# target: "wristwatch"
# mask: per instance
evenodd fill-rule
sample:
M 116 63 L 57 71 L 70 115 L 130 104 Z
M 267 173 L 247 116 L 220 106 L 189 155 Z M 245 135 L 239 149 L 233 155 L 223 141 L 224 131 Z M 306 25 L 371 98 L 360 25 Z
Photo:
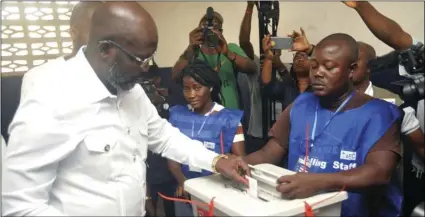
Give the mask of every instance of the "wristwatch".
M 212 165 L 212 170 L 214 173 L 218 173 L 216 166 L 217 162 L 221 159 L 228 159 L 228 156 L 223 154 L 219 154 L 221 155 L 217 155 L 213 160 Z

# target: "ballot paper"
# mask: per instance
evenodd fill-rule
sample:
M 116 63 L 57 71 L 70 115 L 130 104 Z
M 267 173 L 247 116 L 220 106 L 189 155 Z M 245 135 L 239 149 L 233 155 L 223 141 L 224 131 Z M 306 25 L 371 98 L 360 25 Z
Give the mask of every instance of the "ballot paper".
M 247 193 L 251 196 L 255 198 L 258 198 L 258 184 L 257 180 L 254 179 L 248 176 L 246 176 L 246 178 L 248 181 L 249 189 L 248 187 Z

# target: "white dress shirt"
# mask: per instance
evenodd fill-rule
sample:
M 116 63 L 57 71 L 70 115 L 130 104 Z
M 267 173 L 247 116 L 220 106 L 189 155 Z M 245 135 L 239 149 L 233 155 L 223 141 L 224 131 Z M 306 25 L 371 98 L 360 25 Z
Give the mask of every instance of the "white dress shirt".
M 111 95 L 100 81 L 85 57 L 84 53 L 81 49 L 77 56 L 67 61 L 53 61 L 33 69 L 31 73 L 40 73 L 32 79 L 32 84 L 24 96 L 9 129 L 10 137 L 3 172 L 4 179 L 2 185 L 3 215 L 16 216 L 83 216 L 144 216 L 145 210 L 146 182 L 145 183 L 147 149 L 177 162 L 211 171 L 211 163 L 217 154 L 206 149 L 202 143 L 190 139 L 173 127 L 165 120 L 161 118 L 139 84 L 127 92 L 119 93 L 118 96 Z
M 26 97 L 28 91 L 31 89 L 34 84 L 34 79 L 37 78 L 37 80 L 42 79 L 40 78 L 44 75 L 42 74 L 49 74 L 42 68 L 51 66 L 51 63 L 52 62 L 65 62 L 65 60 L 63 56 L 52 60 L 47 60 L 49 61 L 45 64 L 38 66 L 38 68 L 36 69 L 31 70 L 25 73 L 22 79 L 21 90 L 21 98 L 25 98 L 25 95 Z M 63 70 L 59 70 L 59 72 L 61 71 Z M 50 64 L 46 64 L 49 63 L 50 63 Z

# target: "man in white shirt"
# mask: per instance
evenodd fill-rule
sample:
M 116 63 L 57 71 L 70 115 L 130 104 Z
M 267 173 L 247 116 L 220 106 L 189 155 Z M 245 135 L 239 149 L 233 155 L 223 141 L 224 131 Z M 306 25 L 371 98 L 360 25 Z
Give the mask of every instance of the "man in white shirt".
M 97 7 L 93 15 L 88 45 L 80 50 L 75 57 L 63 62 L 54 61 L 32 70 L 43 70 L 44 76 L 36 81 L 22 101 L 10 126 L 10 135 L 8 151 L 3 171 L 4 179 L 2 184 L 3 216 L 74 216 L 78 215 L 133 216 L 141 216 L 145 215 L 146 179 L 146 166 L 145 162 L 148 149 L 172 160 L 206 170 L 215 171 L 246 184 L 246 180 L 237 172 L 239 168 L 249 172 L 246 164 L 239 158 L 219 155 L 206 149 L 202 143 L 189 139 L 160 117 L 143 90 L 137 83 L 147 70 L 149 61 L 157 49 L 158 39 L 156 26 L 151 16 L 137 2 L 109 2 Z
M 358 66 L 357 70 L 353 74 L 353 82 L 357 90 L 373 97 L 382 99 L 400 106 L 401 102 L 398 96 L 384 89 L 373 86 L 372 82 L 369 79 L 370 70 L 368 67 L 367 63 L 371 60 L 376 58 L 376 54 L 374 48 L 370 45 L 366 43 L 362 42 L 358 42 L 359 48 Z M 420 128 L 420 123 L 415 114 L 415 110 L 411 107 L 403 107 L 404 116 L 401 125 L 401 133 L 407 137 L 404 137 L 410 141 L 403 145 L 412 145 L 412 148 L 409 147 L 409 150 L 414 150 L 416 154 L 413 157 L 411 162 L 415 167 L 421 168 L 420 164 L 421 160 L 416 156 L 419 155 L 421 159 L 424 159 L 424 137 L 423 133 Z M 399 168 L 397 172 L 399 177 L 403 177 L 403 169 Z M 404 146 L 403 149 L 407 149 Z
M 373 86 L 372 82 L 369 79 L 370 70 L 368 67 L 367 63 L 371 60 L 376 58 L 376 53 L 373 47 L 366 43 L 362 42 L 358 42 L 359 48 L 358 66 L 357 70 L 353 74 L 353 82 L 357 90 L 373 97 L 382 99 L 395 104 L 400 105 L 401 101 L 398 96 L 386 90 Z M 417 150 L 423 150 L 423 138 L 423 134 L 420 128 L 420 124 L 418 120 L 415 115 L 415 110 L 411 107 L 404 107 L 403 110 L 404 114 L 401 127 L 401 133 L 408 136 L 416 147 L 414 148 Z M 422 140 L 420 139 L 422 136 Z M 420 152 L 424 151 L 417 151 Z

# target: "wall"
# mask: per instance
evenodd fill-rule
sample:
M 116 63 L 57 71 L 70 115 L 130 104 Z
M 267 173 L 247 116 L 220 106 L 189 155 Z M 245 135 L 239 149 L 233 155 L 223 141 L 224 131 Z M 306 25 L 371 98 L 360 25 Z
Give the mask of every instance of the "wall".
M 172 66 L 187 46 L 189 41 L 188 36 L 190 31 L 196 27 L 201 17 L 205 12 L 207 7 L 211 6 L 224 17 L 224 36 L 228 42 L 234 42 L 238 43 L 239 30 L 242 19 L 245 12 L 246 2 L 140 2 L 151 14 L 154 18 L 158 27 L 159 33 L 159 45 L 156 60 L 162 67 Z M 342 3 L 338 2 L 280 2 L 281 13 L 279 23 L 278 35 L 283 36 L 295 29 L 303 27 L 311 43 L 316 43 L 322 38 L 332 33 L 338 32 L 342 32 L 350 34 L 358 40 L 369 43 L 374 46 L 378 54 L 383 54 L 391 50 L 391 48 L 382 43 L 372 35 L 356 12 Z M 401 25 L 403 29 L 418 39 L 424 41 L 424 2 L 373 2 L 372 4 L 382 13 L 394 20 Z M 254 9 L 251 36 L 251 40 L 254 45 L 256 53 L 259 53 L 258 19 L 256 11 Z M 282 57 L 285 62 L 290 62 L 292 58 L 292 54 L 284 51 Z

